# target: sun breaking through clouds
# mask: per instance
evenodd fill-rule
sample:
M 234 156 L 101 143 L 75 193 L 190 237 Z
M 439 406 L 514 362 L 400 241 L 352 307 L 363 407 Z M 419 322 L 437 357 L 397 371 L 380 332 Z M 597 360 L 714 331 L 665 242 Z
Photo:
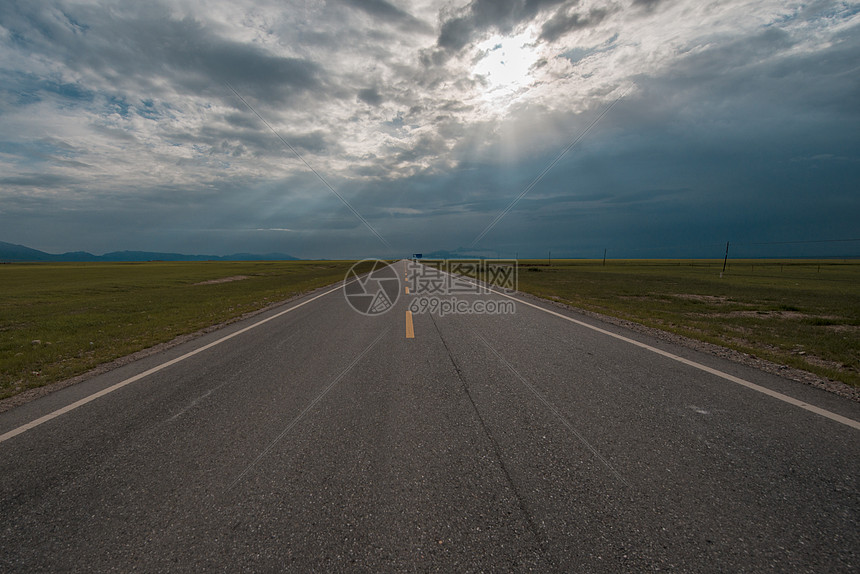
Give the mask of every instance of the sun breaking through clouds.
M 6 0 L 0 18 L 0 239 L 51 251 L 139 249 L 220 254 L 242 251 L 280 251 L 303 257 L 393 256 L 464 248 L 620 94 L 630 91 L 481 241 L 475 253 L 598 257 L 607 247 L 617 256 L 719 256 L 719 244 L 857 236 L 860 207 L 860 4 L 853 2 L 594 0 L 480 0 L 452 2 L 364 0 L 272 2 L 215 1 L 127 2 Z M 387 247 L 308 169 L 309 164 L 391 245 Z M 228 87 L 232 86 L 259 114 L 252 113 Z M 304 161 L 285 148 L 282 137 Z

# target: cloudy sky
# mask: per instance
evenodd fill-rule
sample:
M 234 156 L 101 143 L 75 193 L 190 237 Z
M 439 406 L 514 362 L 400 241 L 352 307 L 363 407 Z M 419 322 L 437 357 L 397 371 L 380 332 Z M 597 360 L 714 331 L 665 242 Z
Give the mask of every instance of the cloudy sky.
M 52 252 L 138 250 L 217 254 L 279 251 L 306 258 L 392 256 L 443 251 L 501 256 L 602 257 L 605 248 L 611 257 L 720 257 L 727 240 L 737 245 L 738 255 L 859 253 L 859 242 L 777 243 L 860 238 L 860 3 L 772 0 L 353 0 L 65 1 L 1 0 L 0 5 L 0 239 Z

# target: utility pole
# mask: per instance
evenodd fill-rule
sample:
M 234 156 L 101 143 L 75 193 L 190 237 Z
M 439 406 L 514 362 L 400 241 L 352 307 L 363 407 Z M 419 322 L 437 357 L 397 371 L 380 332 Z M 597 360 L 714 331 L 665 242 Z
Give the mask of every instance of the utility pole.
M 604 251 L 603 260 L 603 265 L 605 268 L 606 260 L 606 253 L 607 251 L 605 247 Z
M 727 241 L 726 245 L 726 249 L 724 263 L 723 270 L 722 272 L 724 273 L 726 269 L 728 255 L 729 253 L 729 242 Z
M 548 266 L 551 266 L 551 249 L 548 253 Z

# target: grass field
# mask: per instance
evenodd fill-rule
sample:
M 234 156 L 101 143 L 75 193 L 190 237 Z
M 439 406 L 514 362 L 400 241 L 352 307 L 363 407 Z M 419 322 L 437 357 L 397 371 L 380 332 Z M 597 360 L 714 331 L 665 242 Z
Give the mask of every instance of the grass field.
M 0 398 L 80 374 L 102 363 L 230 319 L 309 290 L 343 279 L 352 262 L 291 261 L 287 262 L 201 262 L 0 264 Z
M 640 260 L 610 261 L 555 260 L 548 264 L 547 260 L 519 260 L 519 290 L 596 312 L 621 318 L 728 347 L 779 363 L 802 369 L 860 387 L 860 260 L 747 260 L 729 261 L 727 272 L 721 277 L 723 261 L 644 261 Z

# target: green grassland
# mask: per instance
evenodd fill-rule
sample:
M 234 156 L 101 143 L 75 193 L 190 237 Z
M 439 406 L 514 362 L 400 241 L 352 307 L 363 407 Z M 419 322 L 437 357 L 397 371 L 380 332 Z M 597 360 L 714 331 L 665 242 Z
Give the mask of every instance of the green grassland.
M 558 260 L 519 260 L 518 290 L 588 310 L 624 319 L 731 348 L 782 364 L 802 369 L 860 387 L 860 260 L 730 260 L 726 273 L 721 277 L 723 261 L 634 260 L 612 261 Z
M 0 399 L 82 373 L 98 365 L 140 350 L 233 318 L 309 290 L 341 280 L 353 262 L 335 261 L 291 261 L 287 262 L 226 262 L 70 263 L 0 264 Z M 231 281 L 211 281 L 233 277 Z
M 236 317 L 290 297 L 342 279 L 353 262 L 333 261 L 305 262 L 81 263 L 0 265 L 0 398 L 80 374 L 102 363 Z M 519 261 L 519 290 L 582 308 L 722 345 L 860 387 L 860 260 L 788 261 L 730 261 L 727 272 L 721 278 L 722 261 L 608 261 L 560 260 Z

